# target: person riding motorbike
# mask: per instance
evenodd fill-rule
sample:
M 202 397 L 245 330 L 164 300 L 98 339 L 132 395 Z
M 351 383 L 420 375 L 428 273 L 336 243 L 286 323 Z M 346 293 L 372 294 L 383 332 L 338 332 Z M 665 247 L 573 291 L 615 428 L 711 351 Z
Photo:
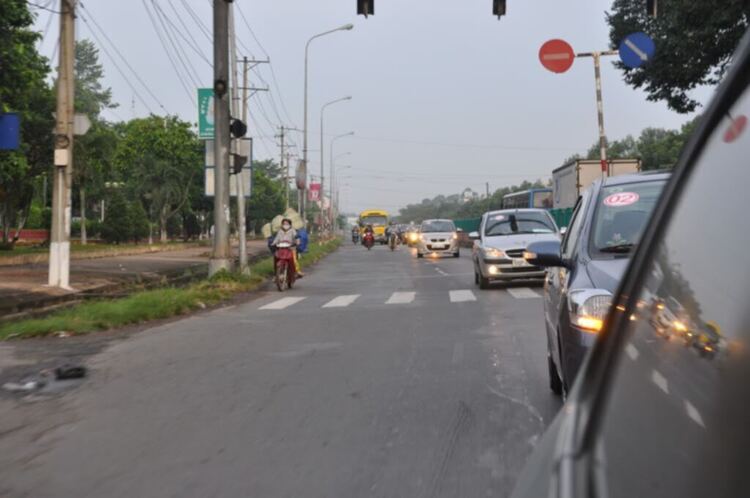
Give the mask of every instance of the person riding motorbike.
M 400 237 L 398 232 L 398 228 L 393 220 L 387 225 L 385 232 L 386 238 L 390 245 L 391 237 L 396 237 L 394 242 L 396 245 L 400 241 Z
M 296 230 L 292 226 L 292 221 L 288 218 L 284 218 L 281 223 L 281 227 L 278 231 L 271 244 L 274 247 L 283 242 L 288 243 L 292 246 L 292 254 L 296 273 L 298 278 L 302 278 L 304 275 L 301 271 L 298 258 L 297 251 L 298 240 L 299 238 Z
M 374 244 L 374 230 L 372 226 L 368 224 L 364 229 L 363 238 L 363 245 L 367 246 L 369 250 L 369 248 Z M 368 247 L 368 239 L 370 244 Z
M 359 227 L 355 225 L 352 229 L 351 234 L 352 238 L 352 242 L 356 244 L 359 240 L 360 233 L 359 231 Z

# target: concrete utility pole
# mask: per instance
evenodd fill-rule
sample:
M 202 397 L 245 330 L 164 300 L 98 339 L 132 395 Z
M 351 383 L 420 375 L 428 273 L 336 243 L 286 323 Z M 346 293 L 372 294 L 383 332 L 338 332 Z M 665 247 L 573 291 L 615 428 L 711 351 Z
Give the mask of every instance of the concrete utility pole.
M 247 264 L 246 225 L 244 183 L 243 179 L 244 173 L 244 164 L 239 174 L 235 174 L 235 179 L 237 202 L 237 213 L 239 248 L 239 271 L 245 274 L 249 274 L 249 268 Z M 231 45 L 230 43 L 233 76 L 232 79 L 232 113 L 235 118 L 238 114 L 237 96 L 238 84 L 236 46 L 236 39 L 234 17 L 234 7 L 232 3 L 229 13 L 230 19 L 229 25 Z M 243 57 L 243 80 L 242 121 L 247 125 L 247 88 L 248 66 L 247 57 Z M 240 152 L 238 138 L 233 141 L 234 147 L 234 161 L 239 160 L 237 156 Z
M 280 167 L 282 167 L 284 172 L 285 190 L 285 199 L 286 209 L 290 208 L 289 207 L 289 189 L 288 166 L 288 162 L 286 168 L 284 168 L 284 157 L 285 153 L 284 149 L 285 145 L 284 143 L 285 135 L 285 127 L 282 125 L 280 128 L 280 134 L 275 137 L 280 138 Z
M 592 57 L 594 62 L 596 93 L 597 109 L 600 149 L 600 163 L 603 176 L 609 176 L 610 174 L 607 158 L 607 143 L 604 125 L 603 105 L 601 83 L 600 62 L 601 56 L 609 56 L 618 55 L 620 52 L 612 50 L 613 51 L 599 51 L 576 54 L 576 57 Z
M 209 275 L 213 275 L 222 269 L 231 270 L 231 248 L 229 238 L 230 208 L 229 201 L 229 177 L 228 173 L 230 136 L 230 120 L 228 86 L 229 74 L 229 49 L 228 26 L 230 0 L 213 0 L 214 70 L 214 112 L 215 134 L 214 147 L 215 169 L 214 206 L 214 232 L 213 249 L 209 264 Z
M 74 98 L 75 80 L 74 70 L 75 48 L 75 15 L 76 0 L 60 0 L 60 24 L 59 63 L 57 89 L 57 104 L 54 152 L 54 179 L 52 199 L 52 219 L 48 282 L 49 286 L 70 289 L 69 281 L 70 265 L 71 202 L 74 134 Z

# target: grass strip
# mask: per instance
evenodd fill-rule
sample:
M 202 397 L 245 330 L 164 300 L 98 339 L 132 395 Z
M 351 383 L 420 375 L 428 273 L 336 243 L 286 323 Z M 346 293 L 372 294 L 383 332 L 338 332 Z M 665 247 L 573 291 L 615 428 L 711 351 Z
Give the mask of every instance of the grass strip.
M 60 332 L 65 332 L 76 335 L 185 314 L 195 310 L 220 303 L 238 293 L 253 290 L 274 273 L 272 257 L 268 257 L 251 265 L 251 276 L 247 276 L 223 271 L 209 278 L 182 288 L 173 287 L 137 292 L 127 297 L 113 300 L 100 300 L 88 302 L 57 312 L 43 318 L 21 320 L 0 326 L 0 340 L 45 336 Z M 301 260 L 303 267 L 309 266 L 337 248 L 341 242 L 340 238 L 328 241 L 311 243 L 308 251 Z

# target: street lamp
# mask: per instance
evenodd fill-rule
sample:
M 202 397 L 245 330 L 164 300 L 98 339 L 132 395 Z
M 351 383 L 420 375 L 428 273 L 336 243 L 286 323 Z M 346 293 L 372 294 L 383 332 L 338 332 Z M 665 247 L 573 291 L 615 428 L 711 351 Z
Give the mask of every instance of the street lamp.
M 304 122 L 303 145 L 303 162 L 306 170 L 307 163 L 308 141 L 308 53 L 310 44 L 314 39 L 339 31 L 347 31 L 353 29 L 353 24 L 346 24 L 335 29 L 320 33 L 312 37 L 307 41 L 305 49 L 304 74 Z
M 320 118 L 320 175 L 321 179 L 320 182 L 321 200 L 325 191 L 324 186 L 324 145 L 323 141 L 324 133 L 324 112 L 327 107 L 336 103 L 352 100 L 352 96 L 347 96 L 345 97 L 333 100 L 325 104 L 321 107 Z

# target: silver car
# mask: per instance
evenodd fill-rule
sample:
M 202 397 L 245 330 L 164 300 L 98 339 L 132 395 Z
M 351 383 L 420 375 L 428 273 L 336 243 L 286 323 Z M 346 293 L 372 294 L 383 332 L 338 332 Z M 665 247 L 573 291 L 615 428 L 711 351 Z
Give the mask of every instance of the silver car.
M 508 281 L 516 279 L 544 279 L 545 269 L 529 265 L 523 257 L 527 245 L 533 242 L 560 239 L 560 232 L 553 219 L 547 211 L 542 209 L 510 209 L 489 212 L 483 215 L 478 232 L 471 232 L 468 237 L 474 241 L 472 258 L 474 262 L 475 282 L 480 288 L 487 289 L 492 281 Z
M 431 255 L 436 256 L 444 254 L 449 254 L 455 257 L 460 257 L 460 251 L 457 230 L 452 220 L 446 219 L 432 219 L 423 221 L 419 229 L 416 245 L 417 253 L 417 257 L 421 258 L 425 255 Z

